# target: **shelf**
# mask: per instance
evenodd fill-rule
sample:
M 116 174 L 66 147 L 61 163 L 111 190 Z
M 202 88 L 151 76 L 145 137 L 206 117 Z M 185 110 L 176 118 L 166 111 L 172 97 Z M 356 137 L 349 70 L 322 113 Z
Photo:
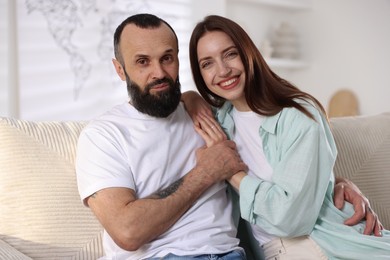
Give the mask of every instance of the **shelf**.
M 227 10 L 229 15 L 247 25 L 251 32 L 257 37 L 255 41 L 262 43 L 270 37 L 265 32 L 269 31 L 271 26 L 272 22 L 290 20 L 296 19 L 295 15 L 300 15 L 302 11 L 306 11 L 312 8 L 312 0 L 222 0 L 226 4 Z M 263 56 L 271 69 L 294 70 L 304 69 L 309 67 L 309 62 L 299 58 L 295 59 L 271 57 L 266 58 Z M 261 24 L 257 26 L 254 22 L 260 17 Z M 270 44 L 272 45 L 272 40 Z
M 229 1 L 242 3 L 246 2 L 247 3 L 251 3 L 256 4 L 269 6 L 273 7 L 282 8 L 293 10 L 307 10 L 311 8 L 310 0 L 227 0 Z
M 270 68 L 290 69 L 300 69 L 308 67 L 308 63 L 304 61 L 300 60 L 285 59 L 279 58 L 267 58 L 265 59 Z

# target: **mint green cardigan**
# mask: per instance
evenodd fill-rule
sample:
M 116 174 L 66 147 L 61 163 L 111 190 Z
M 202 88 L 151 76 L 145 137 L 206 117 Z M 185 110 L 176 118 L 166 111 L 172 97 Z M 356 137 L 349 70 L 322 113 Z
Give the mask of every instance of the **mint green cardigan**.
M 390 259 L 390 232 L 385 230 L 382 237 L 363 235 L 365 221 L 351 227 L 343 224 L 344 220 L 353 215 L 354 211 L 352 205 L 347 203 L 343 210 L 338 210 L 333 203 L 333 195 L 334 181 L 333 168 L 337 154 L 337 149 L 327 120 L 314 106 L 305 102 L 300 103 L 313 115 L 315 121 L 309 118 L 301 112 L 294 108 L 286 108 L 274 116 L 266 118 L 259 130 L 259 137 L 262 141 L 265 155 L 273 170 L 272 183 L 253 176 L 245 176 L 240 185 L 240 197 L 236 200 L 234 216 L 238 223 L 239 215 L 249 223 L 258 225 L 268 233 L 280 237 L 296 237 L 304 235 L 310 235 L 324 251 L 330 259 Z M 233 137 L 234 127 L 234 122 L 230 114 L 233 107 L 230 102 L 226 102 L 216 113 L 216 118 L 229 137 Z M 252 249 L 255 253 L 255 259 L 263 259 L 262 253 L 256 243 L 253 237 L 249 236 Z

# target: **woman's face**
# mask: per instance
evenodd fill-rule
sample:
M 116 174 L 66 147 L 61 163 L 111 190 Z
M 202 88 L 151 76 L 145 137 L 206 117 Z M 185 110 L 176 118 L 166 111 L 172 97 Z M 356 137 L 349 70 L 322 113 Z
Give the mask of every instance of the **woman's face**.
M 211 32 L 206 32 L 200 39 L 197 46 L 198 62 L 202 76 L 208 88 L 214 93 L 232 102 L 235 107 L 239 110 L 247 111 L 249 108 L 245 100 L 244 90 L 245 80 L 245 76 L 244 67 L 236 46 L 234 44 L 230 37 L 226 33 L 219 31 L 213 31 Z

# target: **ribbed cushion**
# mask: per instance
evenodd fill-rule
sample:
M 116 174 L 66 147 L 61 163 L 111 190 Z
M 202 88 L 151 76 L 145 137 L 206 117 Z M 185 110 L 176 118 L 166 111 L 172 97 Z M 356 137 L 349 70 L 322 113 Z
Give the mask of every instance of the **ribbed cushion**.
M 6 118 L 1 118 L 0 123 L 0 239 L 24 254 L 34 259 L 96 259 L 104 254 L 101 243 L 102 228 L 89 209 L 83 206 L 78 194 L 74 165 L 76 145 L 79 134 L 85 123 L 79 122 L 31 122 Z
M 12 247 L 8 244 L 1 240 L 0 241 L 0 259 L 15 260 L 31 260 L 33 259 L 29 257 L 18 251 L 14 248 Z
M 384 113 L 379 115 L 336 118 L 331 119 L 332 130 L 334 135 L 337 147 L 339 152 L 335 167 L 335 175 L 348 178 L 356 184 L 369 199 L 372 206 L 379 216 L 382 223 L 388 230 L 390 227 L 390 113 Z

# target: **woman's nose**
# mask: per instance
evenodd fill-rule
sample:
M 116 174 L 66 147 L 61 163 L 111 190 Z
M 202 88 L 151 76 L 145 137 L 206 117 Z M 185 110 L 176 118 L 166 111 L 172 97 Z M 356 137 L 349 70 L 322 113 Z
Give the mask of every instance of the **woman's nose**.
M 230 66 L 229 67 L 228 63 L 221 61 L 220 63 L 219 61 L 218 70 L 218 75 L 221 76 L 225 76 L 230 75 L 230 74 L 232 70 Z

